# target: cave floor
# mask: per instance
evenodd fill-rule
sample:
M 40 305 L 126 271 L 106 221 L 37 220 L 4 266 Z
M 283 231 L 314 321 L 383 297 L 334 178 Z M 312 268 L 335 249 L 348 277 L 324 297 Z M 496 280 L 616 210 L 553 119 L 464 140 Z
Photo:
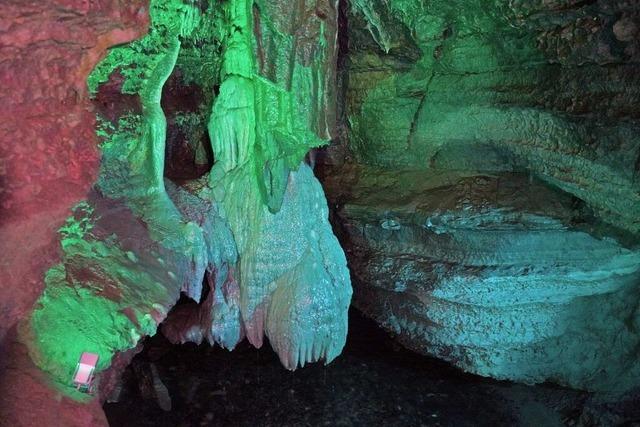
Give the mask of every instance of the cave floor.
M 145 348 L 125 374 L 119 403 L 106 403 L 104 407 L 111 426 L 192 426 L 207 425 L 270 426 L 431 425 L 435 426 L 508 425 L 537 426 L 572 425 L 615 425 L 640 426 L 640 395 L 635 395 L 619 401 L 608 401 L 603 397 L 548 385 L 529 386 L 488 379 L 463 373 L 440 361 L 413 353 L 399 346 L 373 323 L 352 309 L 348 341 L 343 354 L 327 367 L 317 363 L 291 373 L 284 369 L 268 344 L 258 351 L 245 342 L 232 352 L 216 347 L 190 345 L 174 346 L 159 334 L 147 340 Z M 159 399 L 149 397 L 151 374 L 146 376 L 140 372 L 150 372 L 152 364 L 171 397 L 171 411 L 160 410 Z

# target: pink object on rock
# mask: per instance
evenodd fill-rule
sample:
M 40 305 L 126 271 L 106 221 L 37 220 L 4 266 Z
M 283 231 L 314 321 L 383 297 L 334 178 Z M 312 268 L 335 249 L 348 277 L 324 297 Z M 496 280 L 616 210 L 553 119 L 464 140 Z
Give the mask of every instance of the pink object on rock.
M 78 390 L 90 392 L 93 375 L 96 366 L 99 358 L 99 357 L 96 353 L 83 352 L 81 356 L 73 379 L 73 383 Z

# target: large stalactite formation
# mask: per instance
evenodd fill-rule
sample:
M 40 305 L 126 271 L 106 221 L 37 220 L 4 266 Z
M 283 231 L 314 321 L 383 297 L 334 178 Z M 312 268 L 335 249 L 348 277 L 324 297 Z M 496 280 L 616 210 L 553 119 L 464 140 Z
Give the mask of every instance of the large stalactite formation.
M 62 384 L 71 376 L 78 355 L 82 350 L 99 353 L 101 369 L 109 367 L 113 354 L 134 348 L 141 337 L 154 333 L 182 292 L 200 303 L 203 277 L 208 272 L 209 298 L 202 310 L 201 332 L 192 325 L 179 340 L 204 339 L 231 349 L 246 336 L 255 346 L 261 346 L 265 332 L 285 365 L 291 369 L 320 358 L 330 361 L 338 355 L 346 338 L 346 314 L 351 294 L 345 259 L 327 222 L 328 213 L 321 188 L 302 160 L 309 148 L 321 145 L 328 129 L 326 121 L 317 121 L 325 105 L 323 79 L 324 60 L 333 58 L 331 42 L 336 36 L 325 33 L 326 22 L 301 2 L 299 24 L 305 19 L 317 37 L 304 40 L 275 27 L 278 22 L 271 22 L 269 6 L 242 0 L 200 7 L 179 1 L 152 1 L 150 33 L 144 39 L 113 49 L 88 78 L 93 95 L 116 74 L 121 78 L 120 92 L 138 100 L 139 108 L 125 111 L 112 121 L 99 115 L 103 157 L 98 183 L 87 201 L 77 205 L 73 215 L 61 229 L 64 260 L 45 274 L 47 287 L 31 319 L 35 339 L 31 357 Z M 199 179 L 182 181 L 179 185 L 164 179 L 167 121 L 161 106 L 163 87 L 173 72 L 189 84 L 200 85 L 209 96 L 199 107 L 194 121 L 206 121 L 215 159 L 211 172 Z M 278 35 L 302 52 L 264 51 L 257 37 L 268 31 L 283 31 Z M 285 53 L 287 69 L 270 78 L 261 74 L 253 57 L 263 57 L 271 63 L 273 53 Z M 108 102 L 119 103 L 118 97 L 111 94 Z
M 232 349 L 245 338 L 257 348 L 267 340 L 288 370 L 338 357 L 345 343 L 353 280 L 355 305 L 409 347 L 483 376 L 533 383 L 547 381 L 589 391 L 624 392 L 640 384 L 640 8 L 635 0 L 188 0 L 119 1 L 115 0 L 5 0 L 0 8 L 0 205 L 1 278 L 0 293 L 0 420 L 16 425 L 106 425 L 100 406 L 146 337 L 161 331 L 172 343 L 203 342 Z M 94 395 L 80 393 L 70 383 L 79 356 L 85 350 L 99 355 Z M 178 305 L 181 294 L 192 302 Z
M 29 356 L 62 394 L 80 402 L 87 399 L 69 384 L 81 352 L 90 351 L 99 355 L 96 395 L 104 398 L 143 337 L 154 334 L 182 293 L 199 303 L 181 319 L 167 319 L 166 334 L 177 342 L 205 340 L 231 349 L 245 337 L 255 346 L 262 346 L 265 334 L 285 367 L 292 369 L 317 360 L 331 361 L 340 353 L 346 338 L 351 290 L 346 260 L 328 222 L 328 208 L 320 184 L 303 160 L 309 149 L 328 143 L 335 125 L 335 67 L 337 44 L 337 12 L 332 2 L 269 2 L 238 0 L 219 2 L 153 0 L 149 6 L 151 24 L 147 36 L 113 48 L 88 76 L 86 93 L 93 101 L 102 158 L 96 183 L 60 228 L 61 261 L 42 273 L 45 289 L 28 318 L 22 324 L 16 341 L 27 345 Z M 181 91 L 195 93 L 187 109 L 171 104 L 171 98 L 182 101 Z

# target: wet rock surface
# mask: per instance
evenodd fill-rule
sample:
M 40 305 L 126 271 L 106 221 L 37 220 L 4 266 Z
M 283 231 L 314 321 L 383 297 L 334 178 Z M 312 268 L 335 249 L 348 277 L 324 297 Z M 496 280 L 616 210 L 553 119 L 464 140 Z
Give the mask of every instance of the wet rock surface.
M 528 386 L 495 381 L 463 373 L 440 361 L 413 353 L 397 345 L 389 335 L 357 312 L 350 311 L 350 334 L 343 355 L 327 366 L 314 364 L 292 373 L 282 368 L 276 355 L 267 347 L 257 350 L 247 345 L 241 345 L 231 353 L 218 347 L 187 345 L 175 347 L 158 335 L 145 342 L 145 349 L 137 358 L 140 362 L 156 366 L 161 380 L 167 388 L 173 404 L 171 411 L 163 412 L 155 398 L 144 399 L 139 386 L 140 380 L 131 369 L 126 370 L 120 403 L 107 403 L 104 408 L 111 426 L 186 426 L 209 425 L 273 426 L 288 425 L 412 425 L 453 426 L 542 425 L 549 426 L 572 425 L 631 425 L 640 421 L 638 397 L 630 396 L 614 404 L 601 396 L 549 386 Z

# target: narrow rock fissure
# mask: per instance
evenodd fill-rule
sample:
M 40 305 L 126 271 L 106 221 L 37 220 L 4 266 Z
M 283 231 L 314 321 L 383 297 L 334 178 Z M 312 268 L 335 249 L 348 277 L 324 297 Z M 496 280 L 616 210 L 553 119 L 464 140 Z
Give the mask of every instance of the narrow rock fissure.
M 164 176 L 178 183 L 196 179 L 201 177 L 209 172 L 214 163 L 214 157 L 207 128 L 209 113 L 205 95 L 200 87 L 194 83 L 185 83 L 180 70 L 176 68 L 163 87 L 161 104 L 167 120 L 167 130 L 165 150 Z

